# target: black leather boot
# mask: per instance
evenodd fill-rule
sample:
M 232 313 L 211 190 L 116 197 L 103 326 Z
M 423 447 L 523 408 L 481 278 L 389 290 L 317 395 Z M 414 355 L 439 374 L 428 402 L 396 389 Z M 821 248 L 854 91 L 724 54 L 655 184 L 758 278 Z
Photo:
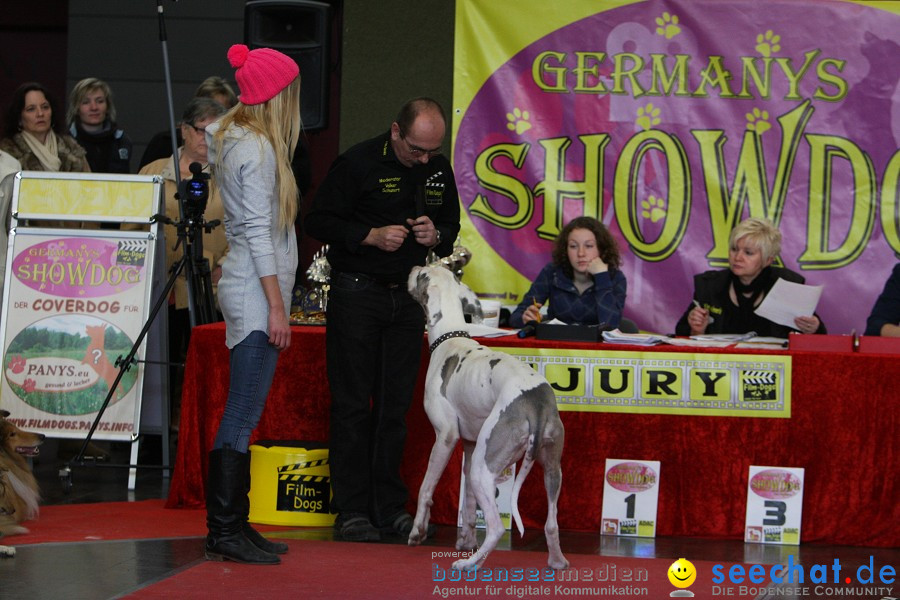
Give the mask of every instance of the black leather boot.
M 249 493 L 251 485 L 250 466 L 250 458 L 249 454 L 241 454 L 245 457 L 244 480 L 244 488 L 245 492 L 241 499 L 241 504 L 239 513 L 242 519 L 242 530 L 246 538 L 256 546 L 266 552 L 274 554 L 284 554 L 288 552 L 288 545 L 285 543 L 272 541 L 266 538 L 253 528 L 248 522 L 249 512 Z
M 243 531 L 245 516 L 241 512 L 247 499 L 245 487 L 244 488 L 249 455 L 234 451 L 230 447 L 211 451 L 209 455 L 209 472 L 206 497 L 208 533 L 205 546 L 205 557 L 210 560 L 228 560 L 248 564 L 280 564 L 279 557 L 261 549 L 248 540 Z

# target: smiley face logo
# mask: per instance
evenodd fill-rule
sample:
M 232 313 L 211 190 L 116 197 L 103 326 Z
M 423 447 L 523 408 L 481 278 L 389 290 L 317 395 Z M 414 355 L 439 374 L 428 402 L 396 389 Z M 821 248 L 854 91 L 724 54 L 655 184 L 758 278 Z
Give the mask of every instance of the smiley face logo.
M 680 558 L 669 567 L 667 574 L 670 583 L 677 588 L 687 588 L 693 584 L 697 576 L 697 572 L 693 564 L 684 558 Z

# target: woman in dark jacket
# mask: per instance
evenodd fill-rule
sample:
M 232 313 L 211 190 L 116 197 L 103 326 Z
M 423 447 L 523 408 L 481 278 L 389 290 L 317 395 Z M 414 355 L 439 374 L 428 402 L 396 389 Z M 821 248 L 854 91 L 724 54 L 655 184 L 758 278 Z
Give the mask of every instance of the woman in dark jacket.
M 116 111 L 110 87 L 102 80 L 95 78 L 87 78 L 78 82 L 71 92 L 67 116 L 68 132 L 85 150 L 91 171 L 97 173 L 115 173 L 126 174 L 131 172 L 130 165 L 132 150 L 132 142 L 125 133 L 116 123 Z
M 568 324 L 603 325 L 612 328 L 619 327 L 625 304 L 627 288 L 626 279 L 621 270 L 619 251 L 615 240 L 607 228 L 594 217 L 581 216 L 572 220 L 562 229 L 555 242 L 552 261 L 544 267 L 510 318 L 510 325 L 519 328 L 531 321 L 539 321 L 539 307 L 549 301 L 548 318 L 557 319 Z
M 796 317 L 793 328 L 778 324 L 756 314 L 755 310 L 778 279 L 802 284 L 806 279 L 789 269 L 770 266 L 781 249 L 781 233 L 772 222 L 765 219 L 747 218 L 731 231 L 729 242 L 729 269 L 708 271 L 695 276 L 694 300 L 676 326 L 676 335 L 690 335 L 755 332 L 758 336 L 785 338 L 793 331 L 804 333 L 826 333 L 825 326 L 817 315 Z

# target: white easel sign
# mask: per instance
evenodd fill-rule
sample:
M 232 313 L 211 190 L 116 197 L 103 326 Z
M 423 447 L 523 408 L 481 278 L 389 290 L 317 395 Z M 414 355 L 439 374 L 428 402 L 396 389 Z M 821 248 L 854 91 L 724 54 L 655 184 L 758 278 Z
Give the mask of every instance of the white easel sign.
M 745 542 L 771 544 L 796 545 L 800 543 L 804 473 L 804 468 L 750 466 L 749 471 L 745 533 Z
M 510 530 L 512 522 L 511 511 L 511 500 L 516 468 L 515 463 L 504 470 L 495 490 L 495 499 L 502 522 L 506 530 Z M 465 489 L 465 456 L 463 456 L 463 466 L 460 481 L 460 487 L 457 526 L 462 528 L 466 494 Z M 476 529 L 486 529 L 483 510 L 477 506 L 476 511 Z
M 642 461 L 614 459 L 607 459 L 606 463 L 601 522 L 601 534 L 631 537 L 655 537 L 656 529 L 660 467 L 660 461 Z

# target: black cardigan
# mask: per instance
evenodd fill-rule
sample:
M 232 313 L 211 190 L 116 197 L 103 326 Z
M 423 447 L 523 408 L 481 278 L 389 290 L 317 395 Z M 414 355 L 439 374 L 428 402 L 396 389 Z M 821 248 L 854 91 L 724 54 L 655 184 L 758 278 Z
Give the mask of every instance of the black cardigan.
M 747 331 L 735 331 L 733 317 L 738 316 L 740 309 L 730 300 L 729 291 L 732 273 L 726 269 L 707 271 L 694 276 L 694 297 L 702 307 L 708 310 L 713 320 L 706 329 L 706 334 L 731 333 L 747 333 Z M 743 317 L 749 319 L 752 325 L 751 330 L 756 332 L 758 336 L 787 338 L 789 333 L 798 330 L 775 323 L 752 313 Z M 763 279 L 763 295 L 767 294 L 778 278 L 801 284 L 805 283 L 805 278 L 790 269 L 768 266 L 757 276 Z M 690 336 L 690 327 L 687 320 L 689 312 L 694 308 L 693 302 L 687 309 L 676 326 L 676 335 Z M 819 317 L 820 325 L 816 332 L 822 334 L 827 332 L 824 323 Z

